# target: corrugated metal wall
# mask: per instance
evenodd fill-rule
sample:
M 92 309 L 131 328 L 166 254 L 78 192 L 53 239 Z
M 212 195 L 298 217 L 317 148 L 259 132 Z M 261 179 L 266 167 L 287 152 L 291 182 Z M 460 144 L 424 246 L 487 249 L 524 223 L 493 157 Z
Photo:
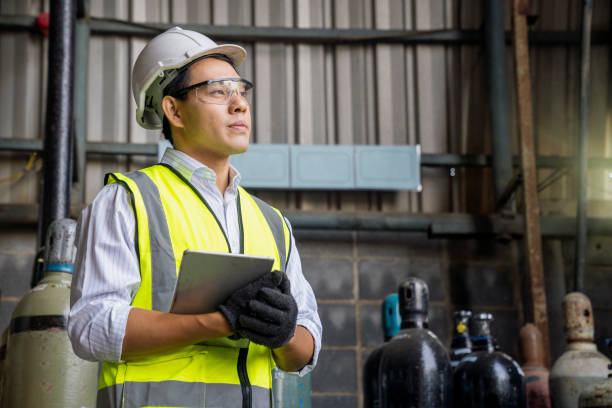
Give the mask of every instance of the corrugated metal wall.
M 249 56 L 240 73 L 256 82 L 253 141 L 260 143 L 333 144 L 421 144 L 424 153 L 488 153 L 490 148 L 488 108 L 482 47 L 478 45 L 449 46 L 433 45 L 298 45 L 245 43 Z M 144 23 L 161 22 L 324 28 L 422 29 L 480 28 L 482 18 L 480 1 L 356 0 L 236 0 L 230 1 L 208 0 L 92 0 L 90 15 Z M 492 209 L 489 170 L 465 169 L 452 178 L 446 169 L 423 168 L 423 193 L 321 192 L 276 193 L 258 192 L 283 208 L 427 212 L 487 212 Z M 136 124 L 133 114 L 135 107 L 130 91 L 130 67 L 147 40 L 113 36 L 91 36 L 87 140 L 114 142 L 150 143 L 158 141 L 160 132 L 146 131 Z M 41 138 L 44 127 L 46 40 L 37 34 L 1 32 L 0 37 L 0 96 L 2 101 L 0 138 Z M 532 49 L 535 122 L 539 154 L 573 155 L 577 130 L 578 48 L 567 46 L 540 46 Z M 594 45 L 592 54 L 591 137 L 590 150 L 593 155 L 610 155 L 611 129 L 609 47 Z M 580 24 L 580 1 L 533 0 L 532 10 L 538 17 L 533 30 L 576 30 Z M 140 167 L 151 160 L 147 158 L 90 158 L 87 165 L 86 201 L 91 200 L 100 189 L 105 171 Z M 565 176 L 542 193 L 543 210 L 573 214 L 573 178 Z M 38 195 L 36 177 L 28 176 L 18 182 L 0 184 L 0 202 L 35 202 Z M 594 212 L 606 206 L 605 200 L 612 197 L 612 181 L 605 170 L 591 170 L 589 195 Z M 0 6 L 1 15 L 34 15 L 49 8 L 45 1 L 3 1 Z M 605 0 L 596 0 L 594 5 L 593 30 L 609 29 L 610 3 Z M 0 165 L 0 177 L 6 177 L 23 167 L 28 157 L 1 153 L 4 160 Z M 514 99 L 512 57 L 508 48 L 507 70 Z M 510 29 L 509 4 L 506 0 L 506 27 Z M 542 180 L 550 175 L 551 170 L 540 170 Z M 513 147 L 517 146 L 516 129 L 513 129 Z
M 434 45 L 299 45 L 244 43 L 250 55 L 240 72 L 256 83 L 253 141 L 260 143 L 323 144 L 421 144 L 425 153 L 490 153 L 490 122 L 483 48 L 479 45 L 446 46 Z M 304 268 L 317 292 L 321 315 L 326 325 L 326 339 L 315 389 L 319 402 L 326 400 L 328 406 L 358 406 L 363 357 L 380 342 L 379 301 L 405 276 L 422 276 L 432 287 L 432 328 L 444 337 L 449 335 L 451 310 L 458 307 L 493 310 L 508 334 L 501 339 L 513 345 L 522 313 L 519 299 L 519 265 L 512 250 L 493 240 L 455 240 L 429 239 L 423 234 L 391 234 L 386 242 L 367 242 L 367 236 L 353 233 L 347 243 L 328 231 L 320 238 L 299 242 Z M 206 0 L 91 0 L 91 15 L 143 23 L 160 22 L 327 28 L 479 29 L 482 24 L 481 0 Z M 458 169 L 454 178 L 444 168 L 423 168 L 423 193 L 393 192 L 256 192 L 284 209 L 491 213 L 493 207 L 490 169 Z M 148 132 L 136 125 L 130 86 L 131 65 L 147 40 L 114 36 L 91 36 L 89 57 L 87 135 L 88 141 L 156 143 L 160 132 Z M 531 55 L 535 129 L 538 155 L 575 155 L 578 130 L 579 49 L 575 46 L 534 46 Z M 0 138 L 43 139 L 46 73 L 46 39 L 36 33 L 0 32 Z M 6 226 L 0 241 L 1 281 L 0 317 L 5 320 L 28 287 L 30 263 L 34 258 L 35 232 Z M 590 114 L 590 155 L 612 157 L 612 63 L 610 46 L 595 45 L 592 50 L 592 80 Z M 30 155 L 0 152 L 0 203 L 33 203 L 39 200 L 39 179 L 34 166 L 16 181 L 6 179 L 24 169 Z M 580 0 L 533 0 L 534 30 L 579 30 Z M 571 171 L 540 170 L 538 179 L 544 187 L 547 179 L 561 178 L 540 192 L 542 213 L 575 214 L 574 179 Z M 90 201 L 100 189 L 105 172 L 139 168 L 153 159 L 89 156 L 87 161 L 86 200 Z M 611 169 L 591 169 L 589 175 L 589 216 L 610 217 L 612 192 Z M 606 291 L 610 267 L 591 270 L 585 281 L 596 306 L 599 333 L 610 333 L 611 312 Z M 0 15 L 35 15 L 49 8 L 46 0 L 1 0 Z M 593 30 L 610 30 L 611 8 L 609 0 L 594 0 Z M 599 264 L 612 264 L 606 250 L 612 245 L 607 239 L 590 241 L 591 255 L 596 252 Z M 512 52 L 507 48 L 507 70 L 511 99 L 515 100 Z M 516 106 L 511 101 L 512 147 L 517 152 Z M 506 0 L 506 29 L 510 29 L 509 1 Z M 568 266 L 572 244 L 563 248 Z
M 0 32 L 0 124 L 0 137 L 5 138 L 30 139 L 42 139 L 44 130 L 44 114 L 47 58 L 46 53 L 46 43 L 40 36 L 26 33 L 10 33 Z M 0 203 L 28 203 L 37 202 L 39 198 L 38 178 L 30 172 L 19 180 L 15 180 L 16 174 L 24 168 L 27 162 L 27 156 L 0 152 Z M 0 15 L 10 15 L 37 14 L 42 11 L 41 1 L 2 1 L 0 5 Z

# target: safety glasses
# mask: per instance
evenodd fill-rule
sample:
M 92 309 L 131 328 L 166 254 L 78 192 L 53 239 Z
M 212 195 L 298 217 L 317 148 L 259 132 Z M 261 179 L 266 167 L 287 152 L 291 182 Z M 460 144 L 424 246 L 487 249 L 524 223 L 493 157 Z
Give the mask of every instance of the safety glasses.
M 234 94 L 236 94 L 250 103 L 251 90 L 254 84 L 244 79 L 238 78 L 220 78 L 197 83 L 182 89 L 175 93 L 176 97 L 184 95 L 192 90 L 195 90 L 196 98 L 203 103 L 209 103 L 223 105 L 228 105 Z

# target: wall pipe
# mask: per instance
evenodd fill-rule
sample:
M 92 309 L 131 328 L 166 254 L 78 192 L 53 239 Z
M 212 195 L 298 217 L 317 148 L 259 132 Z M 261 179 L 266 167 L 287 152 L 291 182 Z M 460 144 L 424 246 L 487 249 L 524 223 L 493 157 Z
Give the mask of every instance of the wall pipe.
M 484 18 L 484 38 L 486 46 L 486 52 L 487 76 L 489 92 L 493 166 L 493 178 L 495 197 L 496 202 L 500 203 L 503 194 L 513 177 L 513 169 L 512 156 L 509 133 L 508 104 L 508 95 L 505 65 L 504 16 L 503 10 L 504 2 L 498 1 L 483 0 Z M 511 203 L 507 200 L 499 209 L 508 211 L 511 207 Z
M 579 152 L 578 157 L 579 161 L 577 183 L 577 211 L 576 215 L 577 223 L 575 245 L 574 274 L 573 291 L 582 291 L 584 278 L 585 256 L 587 240 L 587 225 L 586 212 L 587 190 L 588 148 L 588 115 L 590 83 L 590 54 L 591 44 L 590 40 L 592 16 L 592 0 L 583 0 L 581 60 L 580 87 L 580 121 Z
M 320 236 L 356 231 L 367 231 L 371 233 L 380 233 L 383 238 L 388 236 L 388 232 L 398 233 L 415 232 L 427 233 L 437 238 L 494 237 L 520 237 L 524 234 L 523 216 L 516 214 L 493 215 L 459 214 L 455 213 L 445 214 L 419 214 L 409 215 L 398 213 L 365 213 L 311 212 L 287 209 L 284 213 L 290 221 L 294 230 L 307 231 L 314 233 L 318 231 L 328 231 Z M 34 227 L 38 221 L 37 213 L 39 208 L 39 204 L 0 204 L 0 229 L 4 227 Z M 575 234 L 576 218 L 564 216 L 540 216 L 542 236 L 560 238 L 573 238 Z M 612 218 L 590 218 L 586 220 L 593 235 L 612 236 Z M 77 218 L 85 204 L 71 205 L 70 217 Z
M 74 0 L 58 0 L 51 2 L 48 62 L 47 102 L 43 159 L 43 179 L 38 241 L 41 248 L 44 242 L 47 229 L 52 221 L 69 216 L 70 203 L 72 150 L 71 141 L 72 122 L 74 39 L 76 9 Z M 37 283 L 42 277 L 42 271 L 34 273 L 32 284 Z
M 77 14 L 78 19 L 75 26 L 74 97 L 75 154 L 76 183 L 74 191 L 77 202 L 85 202 L 85 188 L 87 141 L 87 129 L 88 83 L 90 36 L 90 29 L 88 20 L 89 12 L 89 0 L 78 0 L 77 5 Z

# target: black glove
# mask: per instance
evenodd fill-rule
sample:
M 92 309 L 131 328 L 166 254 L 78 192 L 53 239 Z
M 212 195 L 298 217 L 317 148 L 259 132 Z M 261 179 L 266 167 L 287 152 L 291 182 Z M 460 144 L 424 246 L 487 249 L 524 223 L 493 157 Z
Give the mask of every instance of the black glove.
M 249 302 L 250 312 L 239 316 L 238 333 L 247 338 L 255 343 L 274 348 L 278 348 L 285 344 L 293 337 L 295 329 L 298 310 L 296 302 L 290 292 L 290 283 L 287 277 L 283 275 L 283 279 L 277 288 L 264 287 L 259 290 L 257 297 Z
M 249 302 L 256 297 L 259 291 L 263 288 L 277 288 L 283 279 L 284 274 L 279 271 L 273 271 L 263 275 L 247 284 L 234 292 L 217 307 L 217 308 L 227 319 L 234 333 L 236 333 L 238 328 L 238 320 L 239 316 L 249 311 Z

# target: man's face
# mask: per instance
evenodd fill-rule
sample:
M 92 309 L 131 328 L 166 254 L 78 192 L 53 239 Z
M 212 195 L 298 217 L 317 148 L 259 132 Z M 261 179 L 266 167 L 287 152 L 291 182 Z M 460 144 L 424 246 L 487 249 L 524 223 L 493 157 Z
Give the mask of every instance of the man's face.
M 184 129 L 182 140 L 175 140 L 176 147 L 187 152 L 206 155 L 210 155 L 220 158 L 239 153 L 245 152 L 248 148 L 251 126 L 251 112 L 247 101 L 235 91 L 228 104 L 224 105 L 203 102 L 197 99 L 195 91 L 190 91 L 181 103 L 181 118 L 183 122 Z M 189 67 L 189 81 L 187 86 L 208 80 L 224 78 L 239 78 L 238 74 L 231 65 L 224 61 L 213 58 L 207 58 L 198 61 Z

